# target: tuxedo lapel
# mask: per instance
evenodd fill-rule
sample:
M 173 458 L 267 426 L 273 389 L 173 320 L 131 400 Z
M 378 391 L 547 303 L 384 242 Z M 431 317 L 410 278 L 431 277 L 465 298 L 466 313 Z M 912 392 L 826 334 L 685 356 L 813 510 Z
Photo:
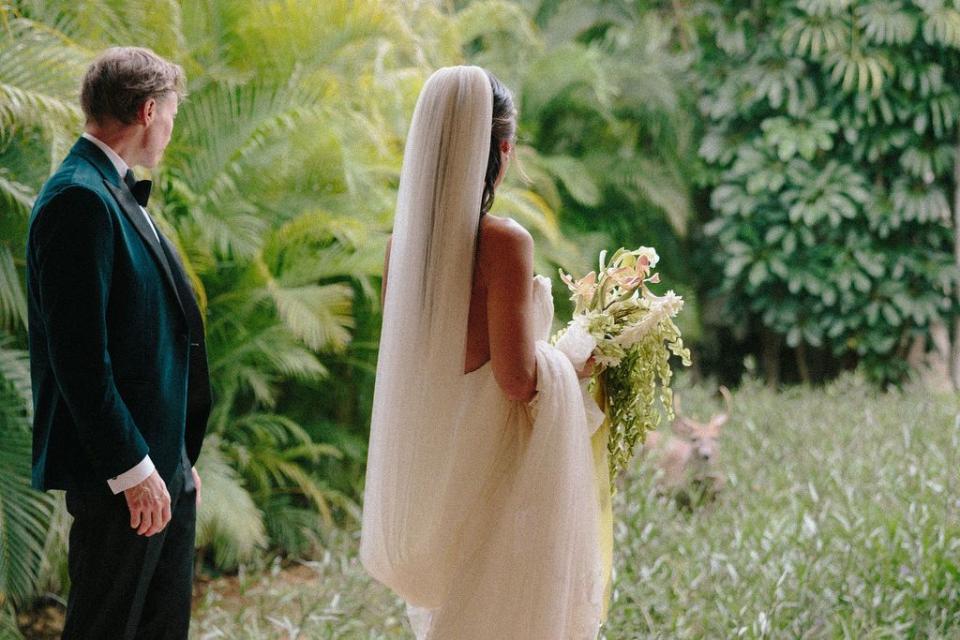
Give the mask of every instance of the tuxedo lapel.
M 177 290 L 189 328 L 195 340 L 204 338 L 204 328 L 201 313 L 197 303 L 194 291 L 190 283 L 189 278 L 176 250 L 170 241 L 158 231 L 158 235 L 167 261 L 175 273 L 174 278 L 174 285 Z
M 165 278 L 179 305 L 182 313 L 186 316 L 184 302 L 181 298 L 172 269 L 158 241 L 158 236 L 151 227 L 138 203 L 126 185 L 119 186 L 113 184 L 104 177 L 103 183 L 112 194 L 120 205 L 121 209 L 138 233 L 163 271 Z

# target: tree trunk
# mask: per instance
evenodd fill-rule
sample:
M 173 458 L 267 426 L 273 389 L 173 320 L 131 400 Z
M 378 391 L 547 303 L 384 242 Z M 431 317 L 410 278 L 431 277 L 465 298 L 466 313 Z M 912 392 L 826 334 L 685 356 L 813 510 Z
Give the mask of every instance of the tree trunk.
M 779 385 L 780 381 L 780 351 L 782 340 L 782 336 L 772 331 L 766 327 L 761 327 L 761 335 L 762 351 L 761 355 L 763 370 L 768 388 L 776 389 Z
M 958 138 L 955 155 L 954 181 L 955 185 L 953 213 L 954 217 L 954 255 L 956 268 L 960 271 L 960 132 Z M 960 391 L 960 315 L 953 317 L 953 336 L 951 348 L 950 368 L 954 389 Z M 952 293 L 960 304 L 960 282 L 955 280 Z
M 684 8 L 678 0 L 671 0 L 672 7 L 676 22 L 678 37 L 683 51 L 687 52 L 691 49 L 690 40 L 687 33 L 687 27 L 688 23 L 685 15 Z
M 795 353 L 799 376 L 804 384 L 809 385 L 811 381 L 807 357 L 807 353 L 806 344 L 801 340 L 798 344 Z

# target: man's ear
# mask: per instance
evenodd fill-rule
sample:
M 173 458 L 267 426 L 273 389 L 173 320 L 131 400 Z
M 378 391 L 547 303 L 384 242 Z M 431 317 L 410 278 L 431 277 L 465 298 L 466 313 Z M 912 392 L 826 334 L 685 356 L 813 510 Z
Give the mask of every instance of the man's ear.
M 137 114 L 137 120 L 139 124 L 148 125 L 155 119 L 157 111 L 157 103 L 156 99 L 151 97 L 144 101 L 139 108 Z

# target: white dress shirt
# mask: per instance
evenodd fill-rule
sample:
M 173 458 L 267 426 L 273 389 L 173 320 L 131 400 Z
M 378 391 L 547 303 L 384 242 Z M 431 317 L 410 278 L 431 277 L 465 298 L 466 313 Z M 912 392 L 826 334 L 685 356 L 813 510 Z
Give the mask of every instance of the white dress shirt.
M 113 494 L 118 494 L 140 483 L 152 474 L 155 470 L 155 466 L 148 454 L 143 460 L 132 468 L 106 481 Z M 99 147 L 111 161 L 122 180 L 130 166 L 109 146 L 91 134 L 84 132 L 81 136 Z M 142 212 L 159 243 L 159 237 L 151 219 L 145 208 L 140 207 Z
M 122 181 L 130 167 L 112 148 L 88 132 L 83 132 L 82 137 L 93 143 L 104 152 L 114 165 Z M 151 218 L 144 207 L 139 207 L 143 214 L 159 243 L 159 237 Z

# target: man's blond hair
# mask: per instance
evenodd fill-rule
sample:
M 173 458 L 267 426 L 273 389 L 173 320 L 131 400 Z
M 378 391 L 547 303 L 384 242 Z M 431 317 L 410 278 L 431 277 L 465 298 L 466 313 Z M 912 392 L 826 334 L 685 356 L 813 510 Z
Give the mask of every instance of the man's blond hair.
M 131 124 L 136 120 L 137 112 L 146 100 L 152 98 L 157 99 L 169 92 L 174 92 L 180 102 L 186 97 L 185 75 L 181 66 L 164 59 L 148 49 L 137 47 L 113 47 L 105 51 L 95 59 L 86 72 L 81 87 L 81 106 L 88 121 L 103 125 L 110 121 L 118 121 L 125 124 Z

